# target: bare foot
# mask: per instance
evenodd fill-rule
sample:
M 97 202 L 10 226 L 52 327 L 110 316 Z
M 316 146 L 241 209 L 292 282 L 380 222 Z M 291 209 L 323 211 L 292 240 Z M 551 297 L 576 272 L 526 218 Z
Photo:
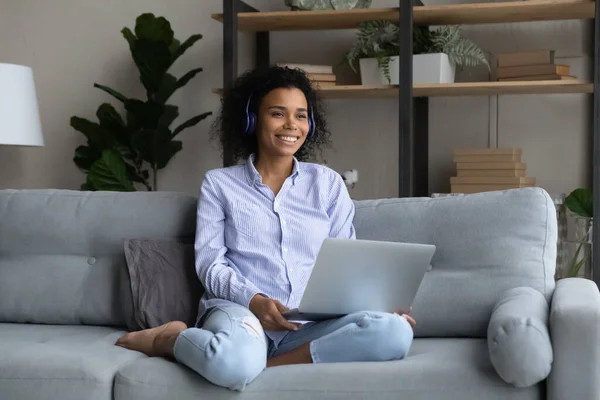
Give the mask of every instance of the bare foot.
M 183 330 L 187 329 L 187 325 L 183 322 L 179 321 L 173 321 L 154 328 L 128 333 L 122 336 L 115 344 L 118 346 L 126 348 L 130 350 L 141 352 L 151 357 L 173 357 L 173 348 L 176 338 Z

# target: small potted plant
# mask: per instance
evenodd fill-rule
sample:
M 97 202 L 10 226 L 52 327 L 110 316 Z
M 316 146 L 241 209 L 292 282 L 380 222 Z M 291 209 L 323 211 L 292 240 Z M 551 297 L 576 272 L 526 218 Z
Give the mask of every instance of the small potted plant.
M 565 205 L 574 216 L 575 224 L 575 242 L 567 242 L 570 251 L 564 265 L 557 267 L 561 270 L 558 272 L 560 277 L 572 277 L 583 276 L 584 278 L 591 279 L 591 258 L 592 242 L 593 208 L 593 195 L 591 190 L 587 188 L 579 188 L 572 191 L 565 199 Z
M 454 83 L 456 68 L 473 67 L 482 64 L 490 68 L 488 61 L 483 50 L 471 41 L 461 36 L 459 26 L 444 26 L 437 29 L 430 29 L 426 27 L 415 27 L 413 31 L 413 83 L 417 84 L 430 83 Z M 357 38 L 346 57 L 352 69 L 357 72 L 357 60 L 360 67 L 362 85 L 398 84 L 399 42 L 398 44 L 399 27 L 397 23 L 389 21 L 378 20 L 361 23 L 357 33 Z

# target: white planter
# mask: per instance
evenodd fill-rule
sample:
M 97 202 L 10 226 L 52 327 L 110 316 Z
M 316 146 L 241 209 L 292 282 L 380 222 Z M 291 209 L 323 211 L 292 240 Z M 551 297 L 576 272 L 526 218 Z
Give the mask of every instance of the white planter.
M 443 53 L 435 53 L 431 54 L 423 54 L 413 55 L 413 84 L 439 83 L 453 83 L 455 78 L 455 66 L 451 64 L 447 55 Z M 390 84 L 397 85 L 399 77 L 399 56 L 391 57 L 389 66 L 391 83 L 385 76 L 384 72 L 380 69 L 376 58 L 364 58 L 359 60 L 361 77 L 361 81 L 363 85 L 385 85 Z

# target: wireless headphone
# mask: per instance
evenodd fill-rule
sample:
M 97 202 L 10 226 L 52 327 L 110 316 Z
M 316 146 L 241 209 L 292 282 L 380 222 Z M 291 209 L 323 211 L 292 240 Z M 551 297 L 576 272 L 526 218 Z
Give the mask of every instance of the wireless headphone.
M 257 119 L 256 114 L 250 111 L 250 105 L 252 94 L 251 94 L 248 99 L 246 106 L 246 110 L 244 130 L 244 134 L 249 135 L 253 135 L 256 127 L 256 121 Z M 309 107 L 308 125 L 309 127 L 307 135 L 307 138 L 313 137 L 315 128 L 315 123 L 312 111 L 312 107 Z

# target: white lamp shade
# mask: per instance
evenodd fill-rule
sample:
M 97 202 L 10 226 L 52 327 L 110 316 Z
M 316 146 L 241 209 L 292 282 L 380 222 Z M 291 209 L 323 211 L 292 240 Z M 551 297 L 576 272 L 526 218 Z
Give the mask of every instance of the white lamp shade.
M 13 145 L 44 146 L 33 74 L 31 68 L 24 66 L 0 63 L 0 144 Z

